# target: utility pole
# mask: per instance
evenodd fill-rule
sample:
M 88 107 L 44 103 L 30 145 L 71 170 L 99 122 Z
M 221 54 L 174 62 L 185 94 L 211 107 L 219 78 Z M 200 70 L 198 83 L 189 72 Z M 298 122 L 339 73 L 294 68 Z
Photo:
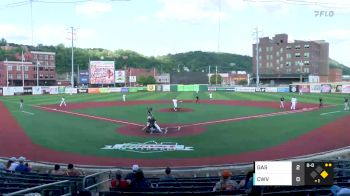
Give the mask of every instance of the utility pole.
M 208 78 L 209 76 L 209 85 L 211 85 L 211 66 L 209 64 Z
M 71 87 L 74 88 L 74 34 L 76 29 L 74 27 L 70 27 L 71 31 Z
M 33 0 L 29 0 L 30 2 L 30 14 L 31 28 L 31 43 L 33 47 L 34 45 L 34 40 L 33 42 L 34 37 L 33 32 L 33 17 L 32 4 Z
M 216 67 L 216 73 L 215 77 L 216 81 L 216 86 L 217 84 L 217 78 L 218 80 L 217 76 L 218 77 L 217 73 L 218 75 L 217 70 L 217 65 Z
M 218 21 L 218 37 L 217 50 L 219 54 L 220 52 L 220 44 L 221 28 L 221 0 L 219 0 L 219 6 L 218 4 L 219 8 Z
M 256 49 L 256 87 L 258 87 L 260 82 L 259 73 L 259 30 L 257 26 L 255 29 Z

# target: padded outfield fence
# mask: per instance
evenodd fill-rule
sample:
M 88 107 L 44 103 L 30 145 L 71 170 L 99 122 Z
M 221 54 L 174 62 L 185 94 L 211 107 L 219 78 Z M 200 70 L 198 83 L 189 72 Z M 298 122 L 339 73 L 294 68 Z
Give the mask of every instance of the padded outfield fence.
M 302 92 L 303 93 L 350 93 L 350 83 L 312 83 L 308 84 L 292 84 L 288 86 L 274 87 L 257 87 L 235 86 L 210 86 L 206 84 L 178 85 L 149 85 L 141 87 L 119 87 L 97 88 L 76 88 L 60 86 L 44 86 L 22 87 L 0 87 L 0 96 L 25 95 L 55 94 L 75 94 L 88 93 L 92 94 L 115 93 L 149 92 L 209 92 L 217 91 L 224 92 L 258 92 L 281 93 L 285 93 L 289 92 L 296 93 Z

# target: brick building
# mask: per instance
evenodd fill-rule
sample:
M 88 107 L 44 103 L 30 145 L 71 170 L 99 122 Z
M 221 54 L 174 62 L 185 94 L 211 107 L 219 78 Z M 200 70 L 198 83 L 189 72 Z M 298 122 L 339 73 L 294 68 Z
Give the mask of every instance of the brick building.
M 283 83 L 300 82 L 300 81 L 307 82 L 308 76 L 310 75 L 314 75 L 322 77 L 328 77 L 329 73 L 329 44 L 323 40 L 313 41 L 303 41 L 297 40 L 293 42 L 288 42 L 288 34 L 277 34 L 271 39 L 267 37 L 260 38 L 258 47 L 259 55 L 258 57 L 259 61 L 259 73 L 260 81 L 265 84 Z M 252 78 L 256 80 L 256 59 L 257 53 L 256 48 L 256 44 L 253 44 L 253 73 Z
M 33 51 L 29 53 L 26 53 L 25 58 L 26 61 L 22 63 L 22 61 L 4 61 L 0 62 L 0 86 L 6 86 L 7 81 L 8 79 L 9 86 L 22 86 L 22 77 L 24 77 L 24 86 L 33 86 L 37 85 L 37 73 L 39 76 L 39 85 L 42 86 L 56 85 L 56 76 L 55 57 L 55 53 L 49 52 L 41 52 Z M 17 59 L 21 59 L 21 57 L 17 57 Z

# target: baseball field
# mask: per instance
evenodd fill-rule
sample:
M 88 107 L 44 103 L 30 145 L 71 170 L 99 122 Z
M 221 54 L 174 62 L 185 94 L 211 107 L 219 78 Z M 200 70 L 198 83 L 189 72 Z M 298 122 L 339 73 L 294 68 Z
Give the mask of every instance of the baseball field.
M 251 162 L 257 160 L 269 160 L 300 156 L 323 152 L 345 147 L 350 145 L 350 111 L 344 111 L 343 101 L 345 94 L 307 94 L 301 95 L 289 93 L 258 93 L 214 92 L 213 99 L 209 100 L 208 92 L 199 92 L 200 102 L 194 103 L 195 92 L 139 92 L 126 94 L 126 102 L 122 102 L 122 93 L 96 94 L 81 94 L 65 95 L 67 106 L 59 107 L 62 95 L 15 96 L 7 97 L 0 97 L 0 157 L 24 156 L 31 160 L 36 161 L 66 163 L 70 162 L 76 164 L 106 166 L 129 166 L 136 163 L 146 167 L 171 166 L 198 166 L 232 164 Z M 147 111 L 149 107 L 153 107 L 153 113 L 159 125 L 167 134 L 156 133 L 152 134 L 146 133 L 143 129 L 146 123 Z M 290 111 L 290 98 L 295 95 L 298 101 L 296 110 Z M 179 111 L 173 112 L 172 98 L 178 98 Z M 282 95 L 286 98 L 285 109 L 281 109 L 279 100 Z M 19 109 L 20 98 L 24 100 L 24 110 Z M 324 106 L 319 108 L 319 96 L 323 98 Z

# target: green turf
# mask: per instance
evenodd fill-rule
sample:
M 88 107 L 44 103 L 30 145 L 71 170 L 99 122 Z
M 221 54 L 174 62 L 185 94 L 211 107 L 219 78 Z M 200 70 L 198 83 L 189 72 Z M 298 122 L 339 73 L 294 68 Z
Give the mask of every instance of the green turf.
M 62 95 L 45 95 L 41 96 L 24 96 L 25 106 L 26 111 L 36 114 L 30 115 L 18 111 L 18 101 L 23 97 L 4 97 L 0 98 L 34 143 L 51 149 L 87 155 L 115 157 L 152 158 L 181 158 L 211 156 L 218 156 L 228 154 L 235 154 L 262 149 L 278 145 L 337 119 L 350 114 L 349 112 L 342 112 L 321 116 L 320 113 L 342 110 L 342 106 L 322 109 L 310 112 L 242 121 L 209 125 L 206 131 L 199 135 L 174 138 L 147 138 L 132 136 L 120 135 L 115 130 L 122 125 L 59 113 L 48 112 L 36 109 L 30 105 L 53 104 L 58 104 Z M 183 107 L 195 109 L 190 113 L 162 113 L 154 111 L 160 123 L 190 123 L 265 113 L 276 111 L 270 108 L 260 108 L 203 104 L 182 103 Z M 109 150 L 100 150 L 105 145 L 112 145 L 118 143 L 150 141 L 154 140 L 158 142 L 173 142 L 194 147 L 195 151 L 157 153 L 157 155 Z M 110 107 L 78 110 L 78 112 L 135 122 L 144 123 L 146 113 L 144 105 L 124 107 Z M 249 93 L 213 92 L 214 99 L 231 100 L 250 100 L 275 101 L 278 105 L 278 99 L 282 95 L 287 99 L 296 94 L 286 93 Z M 153 104 L 152 108 L 158 109 L 171 107 L 170 100 L 174 97 L 181 99 L 193 99 L 194 92 L 158 93 L 144 92 L 146 93 L 128 93 L 127 100 L 169 100 L 169 104 Z M 72 95 L 65 95 L 68 103 L 75 102 L 116 101 L 121 100 L 121 93 L 92 95 L 88 94 Z M 319 95 L 323 97 L 325 104 L 334 104 L 341 105 L 344 95 L 338 94 L 305 94 L 301 96 L 297 95 L 299 102 L 317 103 Z M 208 92 L 199 92 L 200 99 L 208 99 Z
M 125 120 L 130 122 L 145 123 L 146 119 L 146 107 L 153 107 L 153 115 L 157 118 L 158 123 L 175 124 L 182 124 L 200 122 L 204 122 L 216 120 L 233 118 L 245 116 L 250 116 L 259 114 L 270 113 L 280 111 L 272 108 L 247 107 L 245 106 L 230 106 L 224 105 L 206 104 L 184 103 L 179 103 L 179 107 L 188 108 L 193 110 L 193 112 L 180 112 L 176 113 L 172 112 L 160 112 L 157 110 L 166 109 L 172 109 L 172 106 L 170 102 L 169 104 L 153 104 L 143 105 L 121 106 L 94 108 L 76 110 L 75 112 L 88 114 L 90 115 L 108 117 L 108 118 Z

